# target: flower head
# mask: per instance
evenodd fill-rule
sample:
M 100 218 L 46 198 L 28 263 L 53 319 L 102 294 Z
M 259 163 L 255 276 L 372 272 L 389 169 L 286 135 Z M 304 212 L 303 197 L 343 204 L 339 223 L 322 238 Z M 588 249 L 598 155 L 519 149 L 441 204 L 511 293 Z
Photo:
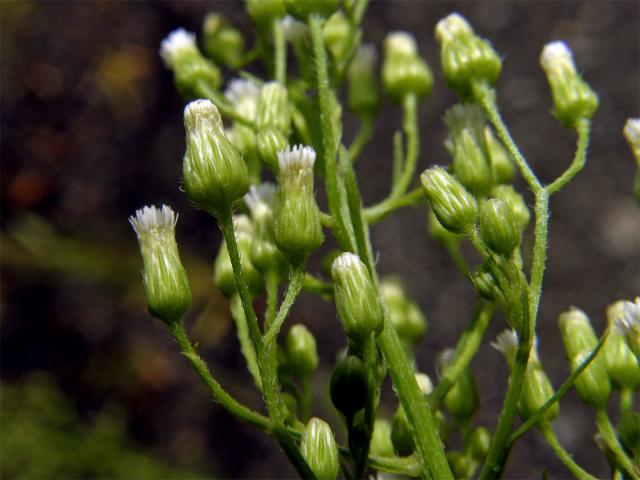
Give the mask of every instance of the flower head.
M 180 28 L 173 31 L 161 42 L 160 55 L 164 63 L 167 68 L 173 69 L 182 56 L 186 55 L 198 54 L 195 37 L 195 34 L 182 28 Z

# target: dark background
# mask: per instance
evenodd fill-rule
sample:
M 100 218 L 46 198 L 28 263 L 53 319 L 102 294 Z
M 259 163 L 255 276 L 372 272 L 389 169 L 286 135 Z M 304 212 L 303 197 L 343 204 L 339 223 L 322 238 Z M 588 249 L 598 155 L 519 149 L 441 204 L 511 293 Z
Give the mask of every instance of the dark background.
M 1 6 L 2 215 L 1 356 L 2 406 L 1 476 L 74 478 L 81 477 L 131 478 L 192 477 L 281 478 L 295 475 L 270 438 L 234 420 L 215 404 L 173 344 L 165 328 L 145 312 L 136 241 L 126 218 L 144 204 L 170 203 L 180 214 L 177 236 L 194 290 L 194 304 L 186 323 L 217 378 L 242 401 L 261 409 L 243 365 L 224 299 L 211 284 L 211 264 L 220 240 L 213 219 L 192 209 L 179 187 L 184 138 L 180 115 L 184 104 L 156 53 L 161 39 L 177 26 L 198 32 L 206 12 L 219 11 L 248 33 L 251 27 L 241 2 L 78 2 L 4 1 Z M 639 216 L 631 191 L 635 164 L 620 132 L 627 117 L 639 115 L 639 4 L 635 2 L 415 2 L 372 2 L 365 18 L 365 39 L 379 45 L 389 29 L 413 32 L 437 79 L 432 94 L 420 109 L 422 146 L 418 169 L 448 163 L 441 115 L 456 99 L 443 84 L 433 29 L 438 19 L 457 10 L 504 55 L 504 70 L 498 84 L 500 106 L 514 136 L 536 172 L 545 180 L 551 180 L 568 166 L 574 149 L 574 133 L 560 127 L 550 114 L 551 98 L 538 59 L 543 44 L 564 38 L 573 49 L 579 69 L 600 97 L 587 167 L 552 203 L 549 257 L 539 321 L 540 355 L 556 387 L 569 375 L 556 325 L 557 315 L 573 304 L 587 311 L 598 331 L 603 329 L 605 307 L 614 300 L 635 296 L 639 290 Z M 426 235 L 425 207 L 404 210 L 372 230 L 381 274 L 400 274 L 430 320 L 430 329 L 418 352 L 418 367 L 433 376 L 435 354 L 454 344 L 474 305 L 474 292 L 454 269 L 443 250 Z M 293 316 L 311 327 L 321 346 L 315 412 L 339 424 L 328 405 L 327 380 L 337 351 L 345 344 L 332 306 L 304 294 Z M 598 476 L 610 475 L 605 461 L 593 441 L 595 414 L 570 391 L 555 423 L 561 441 L 579 463 Z M 402 121 L 399 108 L 386 102 L 375 137 L 356 167 L 367 205 L 386 196 L 391 168 L 391 137 Z M 473 364 L 483 405 L 474 422 L 492 428 L 503 397 L 508 372 L 502 358 L 485 342 Z M 551 479 L 569 476 L 535 431 L 516 444 L 504 477 L 537 479 L 546 465 Z M 486 337 L 489 341 L 506 325 L 496 317 Z M 383 411 L 389 418 L 395 405 L 389 391 Z M 344 138 L 351 140 L 357 124 L 348 120 Z

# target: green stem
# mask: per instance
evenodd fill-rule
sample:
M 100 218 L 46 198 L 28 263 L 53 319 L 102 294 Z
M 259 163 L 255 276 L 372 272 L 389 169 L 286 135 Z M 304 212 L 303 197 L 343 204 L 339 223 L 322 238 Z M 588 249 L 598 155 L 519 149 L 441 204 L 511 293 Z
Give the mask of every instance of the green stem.
M 208 99 L 217 107 L 221 114 L 234 122 L 247 126 L 254 130 L 256 127 L 253 121 L 238 113 L 228 102 L 224 95 L 217 90 L 206 83 L 201 81 L 197 85 L 197 91 L 202 97 Z
M 368 224 L 374 224 L 378 223 L 386 218 L 397 209 L 407 206 L 415 205 L 423 201 L 425 197 L 421 187 L 419 187 L 405 194 L 393 197 L 392 195 L 379 203 L 365 209 L 364 214 Z
M 633 409 L 634 393 L 632 389 L 626 387 L 622 387 L 620 394 L 620 410 L 621 414 L 630 413 Z
M 248 369 L 253 378 L 255 384 L 261 392 L 262 390 L 262 381 L 256 353 L 254 346 L 249 334 L 247 321 L 240 300 L 236 294 L 231 300 L 231 313 L 236 325 L 237 335 L 240 344 L 241 350 L 247 364 Z
M 542 185 L 533 172 L 511 136 L 499 112 L 496 101 L 496 95 L 495 91 L 491 86 L 484 82 L 474 82 L 472 85 L 473 94 L 476 100 L 482 107 L 489 120 L 496 130 L 498 136 L 515 162 L 525 180 L 535 193 L 543 189 Z
M 480 301 L 477 306 L 470 322 L 457 344 L 452 364 L 433 391 L 429 398 L 433 409 L 437 409 L 450 389 L 451 389 L 467 367 L 477 352 L 481 343 L 490 320 L 495 311 L 495 304 L 492 302 Z
M 349 156 L 352 162 L 355 162 L 362 152 L 364 148 L 370 140 L 372 136 L 374 128 L 373 118 L 368 116 L 362 119 L 359 129 L 353 141 L 349 147 Z
M 560 400 L 573 385 L 579 376 L 590 364 L 600 351 L 606 340 L 609 334 L 608 328 L 600 338 L 595 348 L 584 360 L 570 375 L 551 397 L 514 432 L 509 439 L 509 443 L 512 444 L 538 422 L 552 405 Z
M 576 130 L 578 134 L 578 138 L 576 152 L 573 161 L 566 171 L 550 184 L 546 187 L 550 196 L 564 187 L 575 175 L 581 171 L 585 164 L 590 134 L 590 120 L 586 119 L 579 119 L 576 125 Z
M 550 423 L 545 421 L 539 423 L 538 427 L 543 436 L 556 455 L 569 470 L 574 477 L 579 480 L 598 480 L 593 476 L 580 467 L 572 458 L 570 454 L 560 444 Z
M 308 292 L 316 294 L 320 296 L 324 299 L 331 299 L 333 296 L 333 286 L 331 283 L 327 282 L 315 277 L 308 273 L 305 276 L 303 283 L 303 289 Z
M 267 418 L 241 404 L 225 391 L 223 387 L 214 379 L 205 362 L 199 355 L 189 339 L 182 323 L 178 321 L 169 324 L 170 331 L 179 345 L 183 354 L 189 361 L 212 393 L 214 399 L 233 415 L 239 419 L 268 432 L 272 430 L 272 422 Z
M 469 267 L 461 252 L 460 247 L 460 241 L 449 241 L 444 245 L 456 268 L 464 277 L 469 278 Z
M 419 151 L 419 140 L 417 110 L 417 98 L 415 94 L 410 93 L 403 96 L 403 110 L 404 114 L 403 123 L 403 128 L 407 141 L 406 157 L 404 162 L 402 175 L 392 189 L 391 198 L 405 193 L 412 181 L 415 173 Z
M 294 267 L 291 275 L 291 279 L 284 299 L 281 305 L 274 322 L 267 331 L 264 337 L 264 343 L 267 349 L 271 349 L 272 345 L 276 338 L 284 322 L 288 316 L 295 301 L 302 288 L 305 275 L 304 268 L 304 264 Z
M 637 467 L 634 466 L 630 458 L 628 457 L 618 439 L 605 409 L 603 408 L 597 410 L 596 415 L 596 423 L 598 430 L 607 446 L 613 454 L 618 465 L 628 473 L 633 480 L 640 480 L 640 475 Z
M 275 53 L 274 57 L 275 69 L 274 67 L 275 75 L 275 80 L 282 85 L 286 85 L 286 41 L 282 22 L 280 18 L 274 18 L 272 28 L 273 40 Z
M 278 294 L 279 276 L 276 271 L 270 270 L 265 275 L 266 297 L 266 307 L 264 329 L 268 330 L 275 320 L 277 312 Z

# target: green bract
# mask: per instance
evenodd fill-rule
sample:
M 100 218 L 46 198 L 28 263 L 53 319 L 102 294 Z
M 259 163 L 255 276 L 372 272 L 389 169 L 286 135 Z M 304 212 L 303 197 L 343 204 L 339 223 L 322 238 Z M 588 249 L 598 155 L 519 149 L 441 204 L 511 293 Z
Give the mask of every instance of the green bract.
M 315 339 L 311 332 L 302 324 L 297 324 L 292 326 L 288 333 L 286 340 L 286 349 L 288 364 L 297 374 L 304 377 L 311 375 L 318 365 L 318 359 Z
M 404 32 L 396 32 L 387 36 L 385 40 L 385 54 L 382 72 L 382 80 L 386 93 L 395 101 L 400 102 L 406 95 L 414 94 L 419 100 L 423 100 L 430 92 L 433 84 L 433 76 L 429 67 L 423 59 L 419 57 L 413 36 Z
M 338 450 L 333 433 L 327 423 L 319 419 L 314 417 L 308 423 L 304 431 L 300 448 L 303 455 L 318 480 L 335 480 L 338 475 L 340 466 L 340 459 Z
M 492 250 L 506 257 L 510 256 L 515 248 L 520 242 L 520 230 L 517 225 L 515 216 L 509 205 L 505 202 L 499 199 L 494 198 L 485 202 L 480 210 L 479 223 L 481 237 Z

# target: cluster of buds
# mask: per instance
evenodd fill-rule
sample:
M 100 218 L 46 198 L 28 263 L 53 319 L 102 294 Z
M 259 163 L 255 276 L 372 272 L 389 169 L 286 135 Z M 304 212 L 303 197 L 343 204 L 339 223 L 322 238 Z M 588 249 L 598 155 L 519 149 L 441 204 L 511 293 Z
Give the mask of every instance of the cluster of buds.
M 551 89 L 555 110 L 555 115 L 562 124 L 572 128 L 578 120 L 591 118 L 597 109 L 598 105 L 598 98 L 596 94 L 582 78 L 576 69 L 572 53 L 566 44 L 560 41 L 556 41 L 545 45 L 540 57 L 540 63 L 547 77 Z
M 492 85 L 496 82 L 500 74 L 502 65 L 501 59 L 488 41 L 476 35 L 468 22 L 459 14 L 453 13 L 438 22 L 435 29 L 435 36 L 441 46 L 441 60 L 443 75 L 450 88 L 462 96 L 467 98 L 472 92 L 472 83 L 477 82 L 483 82 Z
M 222 81 L 219 68 L 211 61 L 205 58 L 197 47 L 194 34 L 183 29 L 177 29 L 169 34 L 162 42 L 160 53 L 166 67 L 173 71 L 176 85 L 182 94 L 189 98 L 198 97 L 202 84 L 212 88 L 218 88 Z
M 415 39 L 411 34 L 404 32 L 396 32 L 388 35 L 385 39 L 384 47 L 385 53 L 382 69 L 382 79 L 384 88 L 387 94 L 393 101 L 400 102 L 406 95 L 415 95 L 418 100 L 424 100 L 431 90 L 433 85 L 433 75 L 428 65 L 418 54 Z

